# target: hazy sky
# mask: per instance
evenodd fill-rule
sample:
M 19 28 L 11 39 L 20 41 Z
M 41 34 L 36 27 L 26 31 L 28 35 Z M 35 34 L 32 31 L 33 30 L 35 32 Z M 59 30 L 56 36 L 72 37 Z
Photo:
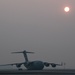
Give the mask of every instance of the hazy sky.
M 66 67 L 69 68 L 75 68 L 75 33 L 75 0 L 0 0 L 0 64 L 11 63 L 24 61 L 23 55 L 21 54 L 16 54 L 12 55 L 11 52 L 16 51 L 22 51 L 25 49 L 28 51 L 33 51 L 36 53 L 33 55 L 29 54 L 29 59 L 32 60 L 40 60 L 57 63 L 66 62 Z M 70 12 L 68 13 L 64 12 L 64 8 L 65 6 L 69 6 L 70 8 Z

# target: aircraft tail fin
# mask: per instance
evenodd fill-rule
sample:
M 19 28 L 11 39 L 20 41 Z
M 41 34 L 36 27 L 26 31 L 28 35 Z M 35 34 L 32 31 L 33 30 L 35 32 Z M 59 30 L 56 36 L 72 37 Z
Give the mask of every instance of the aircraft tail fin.
M 23 53 L 26 63 L 28 60 L 27 53 L 35 53 L 33 52 L 29 52 L 25 50 L 24 51 L 16 52 L 12 52 L 12 54 L 17 53 Z

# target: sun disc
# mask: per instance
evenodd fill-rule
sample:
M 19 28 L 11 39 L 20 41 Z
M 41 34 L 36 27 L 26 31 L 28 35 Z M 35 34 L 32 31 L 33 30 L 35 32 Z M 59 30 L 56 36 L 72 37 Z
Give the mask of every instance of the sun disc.
M 69 12 L 70 8 L 69 7 L 65 7 L 64 10 L 65 12 Z

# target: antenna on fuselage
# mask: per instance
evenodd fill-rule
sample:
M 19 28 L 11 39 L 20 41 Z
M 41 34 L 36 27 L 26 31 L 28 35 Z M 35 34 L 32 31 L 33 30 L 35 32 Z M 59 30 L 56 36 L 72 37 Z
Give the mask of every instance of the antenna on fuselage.
M 16 52 L 11 52 L 14 53 L 23 53 L 24 57 L 26 62 L 28 62 L 27 52 L 28 53 L 35 53 L 33 52 L 29 52 L 25 50 L 24 51 Z

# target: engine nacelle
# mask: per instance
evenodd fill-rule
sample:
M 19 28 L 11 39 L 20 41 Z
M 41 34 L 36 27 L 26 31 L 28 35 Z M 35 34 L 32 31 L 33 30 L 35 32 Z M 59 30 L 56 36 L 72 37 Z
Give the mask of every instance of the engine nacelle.
M 55 68 L 56 66 L 56 64 L 51 64 L 51 66 Z
M 16 68 L 17 66 L 18 68 L 21 67 L 21 64 L 16 64 Z
M 27 67 L 31 65 L 32 64 L 34 63 L 31 62 L 28 62 L 24 63 L 24 66 Z
M 45 62 L 44 65 L 47 67 L 49 67 L 50 64 Z

